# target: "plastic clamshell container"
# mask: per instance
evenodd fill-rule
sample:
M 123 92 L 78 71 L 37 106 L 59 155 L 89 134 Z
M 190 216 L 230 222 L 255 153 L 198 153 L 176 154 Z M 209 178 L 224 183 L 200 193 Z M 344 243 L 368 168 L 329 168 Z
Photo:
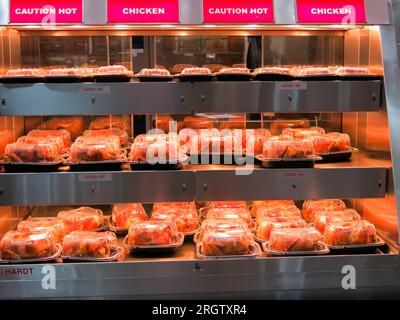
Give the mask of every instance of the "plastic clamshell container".
M 260 200 L 256 201 L 253 201 L 251 207 L 251 213 L 254 218 L 259 208 L 264 207 L 270 208 L 277 207 L 295 206 L 295 202 L 292 200 Z
M 319 231 L 312 227 L 306 227 L 304 228 L 297 228 L 275 229 L 271 232 L 269 241 L 265 248 L 268 254 L 277 255 L 289 253 L 296 253 L 300 254 L 304 253 L 311 254 L 324 254 L 329 252 L 329 250 L 323 242 L 323 236 L 319 232 Z
M 18 137 L 17 143 L 26 144 L 37 145 L 35 144 L 44 145 L 48 144 L 55 145 L 57 148 L 57 154 L 61 156 L 64 152 L 64 142 L 61 137 L 52 137 L 54 138 L 46 137 L 37 137 L 27 136 L 23 136 L 19 138 Z
M 255 257 L 261 254 L 261 251 L 257 243 L 255 242 L 253 234 L 248 230 L 238 229 L 232 230 L 217 231 L 211 230 L 205 233 L 201 242 L 197 243 L 197 249 L 199 258 L 238 257 Z
M 120 129 L 120 130 L 129 132 L 131 127 L 130 123 L 130 119 L 131 120 L 129 116 L 102 116 L 95 119 L 90 123 L 89 130 L 100 130 L 114 128 Z
M 83 133 L 85 124 L 83 117 L 75 116 L 71 116 L 67 117 L 53 117 L 44 123 L 40 127 L 40 129 L 45 130 L 66 130 L 70 133 L 71 139 L 75 139 Z
M 196 206 L 194 202 L 158 202 L 153 204 L 153 211 L 157 211 L 158 209 L 165 208 L 169 209 L 170 208 L 187 208 L 192 209 L 190 208 L 196 209 Z
M 368 69 L 370 68 L 357 67 L 341 66 L 340 66 L 336 68 L 335 69 L 335 73 L 339 75 L 370 75 L 371 73 L 372 72 Z
M 65 227 L 63 221 L 59 218 L 56 217 L 52 218 L 32 218 L 28 220 L 20 221 L 17 227 L 17 231 L 26 232 L 28 233 L 33 232 L 42 232 L 49 231 L 55 233 L 57 242 L 62 242 L 66 232 Z
M 310 139 L 313 143 L 315 153 L 320 154 L 325 154 L 337 152 L 343 152 L 351 150 L 351 143 L 350 136 L 346 134 L 338 133 L 327 133 L 329 134 L 319 136 L 315 136 Z
M 82 138 L 78 138 L 72 146 L 70 152 L 69 162 L 75 163 L 88 162 L 110 161 L 114 161 L 121 160 L 122 153 L 119 142 L 100 137 L 98 138 L 91 137 L 91 138 Z
M 336 246 L 359 245 L 364 245 L 373 244 L 378 242 L 378 238 L 376 232 L 375 226 L 368 221 L 364 220 L 357 221 L 343 221 L 333 222 L 327 225 L 325 229 L 324 236 L 325 243 L 329 246 Z
M 309 128 L 287 128 L 283 130 L 282 135 L 285 136 L 289 136 L 295 139 L 303 139 L 316 136 L 323 135 L 325 134 L 325 130 L 323 128 L 317 127 L 313 127 Z
M 62 211 L 58 213 L 58 218 L 62 219 L 67 233 L 75 231 L 96 231 L 104 227 L 104 219 L 103 214 L 101 210 L 88 207 L 83 207 L 67 211 Z
M 315 220 L 315 215 L 317 211 L 325 210 L 328 211 L 337 211 L 344 210 L 346 209 L 346 205 L 342 200 L 338 199 L 324 199 L 320 200 L 308 200 L 304 201 L 303 206 L 303 218 L 308 222 L 314 222 Z
M 121 130 L 117 128 L 113 128 L 109 129 L 93 130 L 88 130 L 84 132 L 84 137 L 98 137 L 114 139 L 117 137 L 120 144 L 121 145 L 126 145 L 128 142 L 129 137 L 126 131 Z
M 63 141 L 63 148 L 67 148 L 71 146 L 71 136 L 68 130 L 60 129 L 62 130 L 34 130 L 30 131 L 27 135 L 28 137 L 43 138 L 61 138 Z
M 330 224 L 330 223 L 344 221 L 356 221 L 361 220 L 361 218 L 359 214 L 355 210 L 351 209 L 344 209 L 346 210 L 334 211 L 327 211 L 325 210 L 321 211 L 317 211 L 315 215 L 315 226 L 322 234 L 325 232 L 326 226 Z
M 207 210 L 206 219 L 209 220 L 242 220 L 245 222 L 249 229 L 255 228 L 254 227 L 254 222 L 251 215 L 250 211 L 246 208 L 211 208 Z
M 15 231 L 11 231 L 6 233 L 0 242 L 0 251 L 2 260 L 6 260 L 17 261 L 29 259 L 29 260 L 50 258 L 55 259 L 54 255 L 57 254 L 58 249 L 56 236 L 54 232 L 50 231 L 35 231 L 31 232 Z
M 110 66 L 105 66 L 98 68 L 97 73 L 99 75 L 129 75 L 131 74 L 129 70 L 125 67 L 121 65 L 114 65 Z
M 267 140 L 271 137 L 271 133 L 266 129 L 249 129 L 245 130 L 234 130 L 233 134 L 238 137 L 242 139 L 242 149 L 247 151 L 248 154 L 262 154 L 264 145 Z
M 221 68 L 218 73 L 221 74 L 239 74 L 241 73 L 246 74 L 250 74 L 250 69 L 246 68 Z
M 245 231 L 249 229 L 245 221 L 241 220 L 204 220 L 201 225 L 198 233 L 195 235 L 194 240 L 197 244 L 197 242 L 201 242 L 203 240 L 204 234 L 210 231 L 222 231 L 237 230 L 241 230 Z
M 175 141 L 157 141 L 152 143 L 142 142 L 136 142 L 132 144 L 130 155 L 130 161 L 143 163 L 176 162 L 183 157 L 179 152 L 178 143 Z
M 63 244 L 62 257 L 77 257 L 100 258 L 109 258 L 112 253 L 116 249 L 117 245 L 117 238 L 115 234 L 111 232 L 99 232 L 79 231 L 75 231 L 65 236 Z
M 198 146 L 196 151 L 191 149 L 192 154 L 200 153 L 205 154 L 227 154 L 238 153 L 242 154 L 243 152 L 241 139 L 239 137 L 232 134 L 223 135 L 217 134 L 209 134 L 201 133 L 198 142 Z
M 146 212 L 141 203 L 131 203 L 129 204 L 116 204 L 113 206 L 111 220 L 113 225 L 117 228 L 128 229 L 133 223 L 141 221 L 147 221 L 148 217 Z
M 164 69 L 152 68 L 154 69 L 144 68 L 136 75 L 143 76 L 162 76 L 166 77 L 171 76 L 170 72 L 168 70 Z
M 185 68 L 181 71 L 181 75 L 196 75 L 211 74 L 211 70 L 207 68 L 201 68 L 195 67 L 193 68 Z
M 268 140 L 264 145 L 263 153 L 263 157 L 267 160 L 280 159 L 306 159 L 314 153 L 313 145 L 311 141 L 305 140 Z
M 270 235 L 272 231 L 277 229 L 296 228 L 302 228 L 307 227 L 307 223 L 302 219 L 298 217 L 280 217 L 270 218 L 262 218 L 257 225 L 256 230 L 256 240 L 263 242 L 270 240 Z
M 258 225 L 262 219 L 267 218 L 301 218 L 301 210 L 296 207 L 297 206 L 292 205 L 282 204 L 283 205 L 269 206 L 265 206 L 261 207 L 256 211 L 255 218 L 256 225 Z
M 6 156 L 10 162 L 19 163 L 48 163 L 53 162 L 60 161 L 59 147 L 56 143 L 44 142 L 32 143 L 16 142 L 6 146 L 5 153 Z
M 308 128 L 310 127 L 310 123 L 308 119 L 287 120 L 278 119 L 280 120 L 276 120 L 271 123 L 269 128 L 270 132 L 274 135 L 281 135 L 284 129 L 287 128 Z
M 126 242 L 127 245 L 135 248 L 156 247 L 164 247 L 175 246 L 180 243 L 182 239 L 182 235 L 178 231 L 173 221 L 169 220 L 162 220 L 156 221 L 152 220 L 150 221 L 135 223 L 130 227 Z
M 182 233 L 186 235 L 194 234 L 198 229 L 200 225 L 200 219 L 196 209 L 192 207 L 186 208 L 162 207 L 152 211 L 151 220 L 162 220 L 160 221 L 169 220 L 173 220 L 179 233 Z
M 211 129 L 214 127 L 214 123 L 212 119 L 204 117 L 198 117 L 188 116 L 184 118 L 184 124 L 187 129 Z
M 209 203 L 208 202 L 207 208 L 211 208 L 209 209 L 216 208 L 242 208 L 246 209 L 248 207 L 246 202 L 244 201 L 213 201 Z

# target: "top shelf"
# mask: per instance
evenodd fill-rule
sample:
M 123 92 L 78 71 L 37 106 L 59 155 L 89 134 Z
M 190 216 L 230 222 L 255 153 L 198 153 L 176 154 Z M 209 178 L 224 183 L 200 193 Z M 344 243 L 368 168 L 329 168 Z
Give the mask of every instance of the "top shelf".
M 0 85 L 0 116 L 74 115 L 85 115 L 108 114 L 116 115 L 131 114 L 145 114 L 160 113 L 179 114 L 223 112 L 245 112 L 249 113 L 270 112 L 367 112 L 378 111 L 381 105 L 382 82 L 378 79 L 369 81 L 296 81 L 286 82 L 258 81 L 236 82 L 215 82 L 189 83 L 178 82 L 160 83 L 106 83 L 32 84 L 8 84 Z

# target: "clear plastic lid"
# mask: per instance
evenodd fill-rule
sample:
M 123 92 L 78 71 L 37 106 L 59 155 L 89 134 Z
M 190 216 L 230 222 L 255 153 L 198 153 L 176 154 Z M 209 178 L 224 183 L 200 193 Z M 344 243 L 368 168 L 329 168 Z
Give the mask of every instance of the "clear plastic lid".
M 126 131 L 121 130 L 117 128 L 110 128 L 112 129 L 93 130 L 89 130 L 85 131 L 83 136 L 86 137 L 101 137 L 114 139 L 112 138 L 117 137 L 120 144 L 121 145 L 126 145 L 128 142 L 129 137 Z
M 18 142 L 28 144 L 55 144 L 57 147 L 57 153 L 61 155 L 64 151 L 64 143 L 61 137 L 51 137 L 53 138 L 47 137 L 40 137 L 26 136 L 22 136 L 16 141 Z
M 205 233 L 201 242 L 202 244 L 203 254 L 206 256 L 231 256 L 248 255 L 254 253 L 255 242 L 253 234 L 250 231 L 241 229 L 234 229 L 232 230 L 227 230 L 221 231 L 215 230 L 211 230 Z
M 321 200 L 308 200 L 304 201 L 303 206 L 303 217 L 306 221 L 311 222 L 315 221 L 315 215 L 317 211 L 323 211 L 321 210 L 332 211 L 338 211 L 346 209 L 346 205 L 342 200 L 336 199 L 325 199 Z
M 36 259 L 51 257 L 53 255 L 57 252 L 57 239 L 54 232 L 48 230 L 46 231 L 35 231 L 31 232 L 17 231 L 11 231 L 6 233 L 0 242 L 0 247 L 1 259 L 6 260 L 13 260 Z
M 341 75 L 367 75 L 371 74 L 369 68 L 361 67 L 342 66 L 341 66 L 336 68 L 335 73 Z
M 326 226 L 324 234 L 324 239 L 326 244 L 334 246 L 353 245 L 360 245 L 376 243 L 378 240 L 375 227 L 373 224 L 368 221 L 364 220 L 357 221 L 336 221 L 331 223 Z
M 315 214 L 315 227 L 323 234 L 327 225 L 334 222 L 345 221 L 354 221 L 361 220 L 361 218 L 359 214 L 355 210 L 351 209 L 344 209 L 346 210 L 334 211 L 325 211 L 327 210 L 317 211 Z
M 351 143 L 350 136 L 346 134 L 338 133 L 329 133 L 322 136 L 316 136 L 311 138 L 313 142 L 315 153 L 322 153 L 341 152 L 349 150 L 351 147 Z
M 230 154 L 234 152 L 242 152 L 242 143 L 241 139 L 237 136 L 232 134 L 209 134 L 201 132 L 200 137 L 198 141 L 198 145 L 197 152 L 204 154 Z M 194 150 L 191 149 L 192 154 Z
M 113 65 L 111 66 L 105 66 L 98 68 L 97 73 L 97 74 L 104 75 L 127 75 L 130 73 L 128 69 L 125 66 L 121 65 Z
M 246 201 L 213 201 L 209 203 L 208 202 L 207 207 L 211 209 L 214 208 L 242 208 L 246 209 L 247 208 L 247 204 Z
M 259 208 L 264 207 L 270 208 L 275 207 L 280 207 L 295 206 L 295 202 L 292 200 L 262 200 L 258 201 L 253 201 L 251 207 L 251 215 L 255 217 L 257 212 Z
M 40 129 L 47 130 L 67 130 L 70 134 L 71 138 L 73 140 L 82 135 L 85 125 L 83 117 L 73 116 L 67 117 L 53 117 L 44 123 L 40 127 Z
M 263 217 L 257 225 L 256 234 L 257 238 L 264 241 L 269 241 L 271 232 L 276 229 L 295 228 L 302 228 L 307 227 L 307 223 L 299 217 L 276 217 L 272 218 L 268 217 Z
M 144 162 L 153 163 L 165 161 L 176 161 L 182 157 L 182 153 L 179 152 L 178 143 L 174 141 L 168 141 L 160 142 L 162 141 L 157 141 L 153 143 L 141 142 L 136 142 L 132 144 L 130 156 L 130 161 L 140 162 Z
M 175 225 L 173 221 L 168 220 L 152 221 L 141 222 L 132 224 L 129 230 L 127 242 L 128 245 L 139 246 L 163 246 L 175 244 L 179 238 L 179 234 Z
M 320 251 L 322 246 L 323 238 L 319 231 L 312 227 L 307 227 L 303 228 L 288 228 L 282 229 L 276 228 L 271 232 L 270 237 L 268 248 L 273 251 L 282 253 L 287 252 L 303 252 Z
M 88 207 L 83 207 L 67 211 L 62 211 L 58 213 L 58 217 L 63 220 L 66 232 L 69 233 L 75 231 L 93 231 L 98 229 L 102 227 L 104 223 L 104 219 L 103 214 L 101 210 Z
M 18 142 L 7 145 L 5 151 L 6 157 L 12 162 L 53 162 L 59 160 L 59 149 L 56 143 L 48 142 L 43 143 L 39 142 L 33 144 L 29 143 L 21 142 Z
M 64 224 L 62 220 L 58 218 L 31 218 L 31 219 L 19 222 L 18 227 L 17 225 L 17 230 L 23 232 L 36 232 L 49 231 L 54 232 L 56 236 L 57 242 L 62 242 L 66 232 Z
M 131 203 L 129 204 L 114 204 L 112 211 L 112 221 L 115 227 L 122 228 L 130 228 L 131 224 L 136 222 L 148 220 L 148 217 L 141 203 Z
M 275 141 L 270 139 L 264 145 L 263 156 L 267 159 L 302 159 L 306 158 L 314 153 L 313 145 L 311 141 L 303 140 L 279 140 Z
M 286 128 L 308 128 L 310 127 L 310 123 L 308 119 L 287 120 L 279 119 L 281 120 L 276 120 L 271 123 L 270 126 L 270 130 L 273 135 L 281 135 L 283 130 Z
M 192 68 L 184 68 L 181 72 L 182 75 L 190 75 L 207 74 L 211 74 L 211 70 L 207 68 L 201 68 L 196 67 Z
M 212 73 L 214 73 L 219 72 L 222 68 L 226 68 L 227 67 L 226 65 L 218 64 L 206 64 L 202 66 L 202 68 L 206 68 L 210 69 Z
M 68 130 L 64 130 L 62 129 L 60 130 L 34 130 L 30 131 L 27 135 L 28 137 L 49 138 L 60 138 L 62 139 L 64 144 L 62 147 L 67 148 L 71 146 L 71 136 Z
M 193 129 L 211 129 L 214 127 L 214 123 L 212 119 L 204 117 L 198 117 L 188 116 L 184 118 L 184 124 L 186 128 Z
M 102 116 L 95 119 L 90 123 L 89 130 L 101 130 L 106 129 L 115 128 L 119 129 L 123 131 L 130 132 L 131 124 L 131 118 L 128 116 Z
M 327 67 L 299 67 L 301 68 L 296 68 L 292 69 L 292 72 L 299 76 L 319 75 L 325 75 L 332 74 L 331 70 Z
M 270 66 L 266 66 L 264 67 L 255 69 L 254 73 L 256 74 L 265 73 L 269 73 L 286 74 L 290 74 L 290 68 L 282 67 Z
M 141 143 L 152 144 L 158 142 L 162 142 L 171 141 L 173 142 L 179 138 L 174 134 L 163 134 L 155 133 L 153 134 L 142 134 L 136 137 L 134 141 L 136 143 Z
M 48 75 L 53 76 L 80 76 L 81 74 L 79 69 L 75 68 L 55 68 L 57 69 L 53 69 L 49 70 Z
M 245 130 L 234 130 L 234 135 L 242 139 L 242 148 L 247 150 L 248 153 L 255 154 L 261 154 L 263 150 L 264 143 L 271 137 L 271 133 L 266 129 L 249 129 Z
M 199 227 L 200 223 L 200 219 L 196 209 L 192 207 L 183 208 L 171 207 L 162 207 L 152 211 L 151 220 L 174 220 L 177 230 L 182 233 L 192 233 L 196 231 Z
M 115 234 L 111 232 L 100 232 L 78 231 L 74 231 L 66 236 L 64 239 L 63 246 L 62 255 L 68 257 L 79 257 L 102 258 L 109 258 L 112 252 L 117 246 L 117 238 Z
M 147 68 L 143 69 L 139 72 L 140 77 L 141 76 L 170 76 L 170 72 L 168 70 L 164 69 L 160 69 L 156 68 L 152 69 L 145 69 Z
M 198 240 L 201 241 L 203 240 L 204 234 L 210 231 L 222 231 L 237 230 L 241 230 L 245 231 L 249 229 L 245 221 L 241 220 L 204 220 L 201 225 L 200 227 Z
M 237 73 L 250 74 L 250 70 L 247 68 L 242 68 L 236 67 L 238 68 L 224 68 L 219 71 L 219 73 Z
M 317 127 L 312 127 L 310 128 L 287 128 L 283 130 L 282 135 L 285 136 L 290 136 L 294 138 L 295 139 L 303 139 L 311 137 L 323 135 L 325 134 L 325 130 L 323 128 Z
M 251 215 L 249 210 L 245 208 L 231 208 L 227 207 L 229 208 L 211 208 L 207 210 L 206 219 L 209 220 L 241 220 L 245 221 L 245 222 L 250 229 L 254 227 L 254 223 Z
M 18 77 L 22 76 L 23 77 L 29 76 L 32 77 L 42 77 L 44 74 L 42 70 L 40 69 L 28 68 L 30 69 L 12 69 L 8 70 L 6 74 L 7 76 Z
M 262 219 L 267 218 L 276 218 L 280 217 L 287 218 L 292 217 L 301 218 L 301 211 L 296 206 L 292 205 L 291 205 L 281 204 L 283 205 L 269 206 L 263 206 L 257 209 L 256 214 L 255 212 L 256 221 L 256 225 L 258 225 Z
M 157 211 L 158 209 L 165 208 L 169 209 L 170 208 L 181 208 L 186 209 L 184 208 L 191 209 L 196 209 L 196 206 L 194 202 L 158 202 L 153 204 L 153 211 Z
M 98 137 L 100 138 L 89 137 L 91 138 L 83 137 L 79 137 L 72 146 L 70 152 L 70 157 L 69 161 L 74 162 L 80 162 L 101 161 L 120 160 L 121 156 L 121 150 L 119 142 L 114 140 L 110 140 L 106 138 Z

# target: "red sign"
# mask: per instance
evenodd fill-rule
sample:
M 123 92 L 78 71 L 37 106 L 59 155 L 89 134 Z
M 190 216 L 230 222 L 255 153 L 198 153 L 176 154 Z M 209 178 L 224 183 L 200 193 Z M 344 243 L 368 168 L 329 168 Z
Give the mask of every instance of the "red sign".
M 297 0 L 297 13 L 298 23 L 325 23 L 348 24 L 366 23 L 366 17 L 364 0 Z
M 25 23 L 46 24 L 57 24 L 64 23 L 68 24 L 77 23 L 82 23 L 83 17 L 83 9 L 82 0 L 10 0 L 10 23 L 16 23 L 21 24 Z
M 179 0 L 108 0 L 108 23 L 179 23 Z
M 273 0 L 203 0 L 204 20 L 205 23 L 274 23 Z

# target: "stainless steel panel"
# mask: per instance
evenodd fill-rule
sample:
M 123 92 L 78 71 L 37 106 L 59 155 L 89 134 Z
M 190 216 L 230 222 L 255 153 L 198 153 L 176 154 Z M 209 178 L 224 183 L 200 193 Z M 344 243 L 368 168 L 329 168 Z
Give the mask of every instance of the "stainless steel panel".
M 322 81 L 300 82 L 229 82 L 195 83 L 195 104 L 197 112 L 315 112 L 336 112 L 359 111 L 378 111 L 380 105 L 381 85 L 381 81 L 340 81 L 326 82 Z M 299 89 L 292 89 L 295 84 L 299 85 Z
M 86 25 L 100 25 L 107 24 L 107 0 L 83 0 L 83 10 L 84 8 L 83 17 L 83 23 Z
M 198 0 L 180 0 L 180 23 L 183 24 L 202 24 L 203 22 L 203 2 Z
M 195 194 L 195 178 L 193 172 L 177 171 L 143 171 L 141 172 L 115 172 L 69 173 L 29 174 L 6 174 L 0 175 L 0 205 L 42 205 L 61 204 L 65 205 L 86 204 L 105 204 L 139 202 L 178 201 L 192 201 Z
M 117 83 L 95 84 L 86 83 L 84 84 L 43 84 L 21 85 L 0 85 L 0 96 L 6 100 L 4 105 L 0 108 L 0 115 L 62 115 L 111 114 L 126 114 L 165 113 L 191 113 L 193 102 L 193 86 L 188 83 Z
M 331 290 L 337 290 L 337 297 L 357 296 L 359 290 L 368 290 L 372 295 L 375 290 L 389 290 L 400 286 L 399 267 L 399 255 L 372 255 L 280 258 L 274 259 L 264 257 L 252 260 L 241 259 L 237 260 L 201 261 L 195 258 L 193 245 L 186 244 L 172 257 L 163 259 L 147 258 L 130 258 L 126 263 L 60 264 L 52 265 L 55 277 L 54 288 L 45 285 L 50 283 L 42 280 L 47 274 L 42 265 L 0 266 L 0 299 L 46 298 L 63 298 L 132 297 L 150 298 L 154 295 L 164 295 L 171 298 L 177 295 L 185 295 L 187 299 L 199 294 L 204 297 L 210 293 L 226 297 L 233 293 L 240 296 L 252 292 L 261 295 L 272 295 L 277 291 L 288 292 L 298 290 L 301 295 L 316 290 L 321 293 Z M 342 290 L 343 276 L 342 269 L 345 265 L 355 266 L 356 274 L 356 290 Z
M 365 4 L 366 14 L 366 18 L 368 25 L 388 24 L 390 23 L 389 16 L 390 9 L 389 8 L 388 4 L 389 0 L 379 0 L 381 1 L 373 0 L 364 0 Z
M 296 14 L 296 4 L 295 0 L 274 0 L 274 6 L 275 24 L 288 25 L 297 23 Z

